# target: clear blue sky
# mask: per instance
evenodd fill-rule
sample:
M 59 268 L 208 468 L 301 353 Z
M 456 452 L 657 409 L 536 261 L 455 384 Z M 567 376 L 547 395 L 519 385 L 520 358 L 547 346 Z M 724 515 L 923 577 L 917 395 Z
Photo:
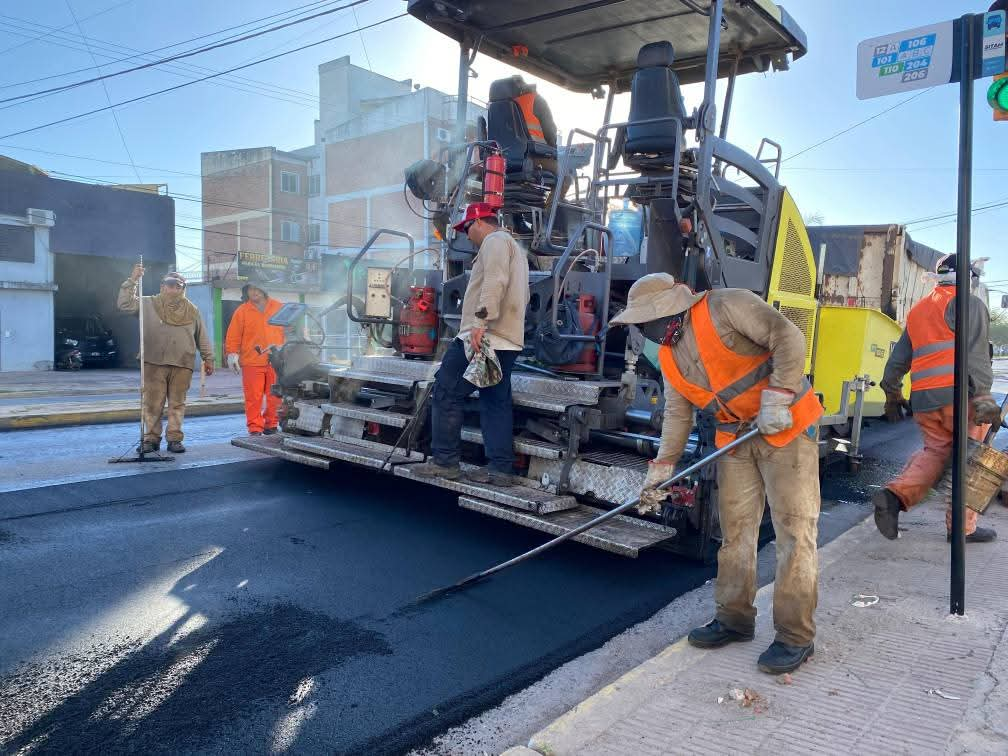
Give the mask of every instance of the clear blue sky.
M 166 183 L 172 193 L 198 195 L 201 151 L 271 145 L 287 150 L 310 144 L 317 110 L 317 64 L 344 55 L 383 74 L 455 92 L 458 47 L 409 17 L 257 66 L 235 74 L 253 82 L 218 81 L 199 84 L 117 109 L 119 123 L 142 182 Z M 958 86 L 947 84 L 784 164 L 782 175 L 804 214 L 821 213 L 828 224 L 898 223 L 953 212 L 956 204 Z M 859 40 L 986 10 L 988 4 L 945 0 L 882 2 L 875 0 L 794 0 L 782 3 L 808 34 L 809 53 L 783 73 L 740 78 L 728 138 L 753 152 L 763 135 L 783 144 L 785 158 L 901 101 L 907 94 L 861 102 L 855 98 L 855 51 Z M 304 4 L 308 0 L 172 0 L 41 0 L 15 0 L 0 11 L 0 86 L 94 66 L 71 16 L 71 6 L 100 63 L 131 54 L 120 49 L 150 50 Z M 0 152 L 54 171 L 113 182 L 137 181 L 111 113 L 107 112 L 0 141 Z M 189 60 L 190 64 L 218 71 L 404 12 L 403 0 L 372 0 L 352 12 L 345 11 Z M 976 101 L 974 206 L 1008 199 L 1008 189 L 998 186 L 1008 175 L 1007 123 L 993 124 L 980 81 Z M 108 104 L 101 83 L 0 111 L 1 135 Z M 1008 206 L 974 215 L 973 255 L 990 257 L 988 280 L 1008 279 L 999 226 L 1008 221 Z M 577 125 L 594 130 L 602 113 L 598 102 L 542 85 L 562 129 Z M 113 103 L 179 83 L 200 74 L 189 69 L 181 76 L 159 68 L 107 81 Z M 956 225 L 949 218 L 910 226 L 915 239 L 952 252 Z M 194 267 L 199 256 L 199 232 L 179 228 L 179 267 Z M 485 97 L 490 81 L 508 69 L 480 57 L 472 94 Z M 199 227 L 200 204 L 179 199 L 176 204 L 178 225 Z M 86 76 L 86 71 L 69 78 L 0 89 L 0 98 Z M 124 163 L 119 165 L 47 154 L 31 149 Z M 685 93 L 691 107 L 700 95 L 691 87 Z

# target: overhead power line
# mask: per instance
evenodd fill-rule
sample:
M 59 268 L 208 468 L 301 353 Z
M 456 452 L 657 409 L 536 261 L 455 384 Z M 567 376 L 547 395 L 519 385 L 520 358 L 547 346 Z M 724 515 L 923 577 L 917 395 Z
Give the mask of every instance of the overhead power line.
M 238 24 L 144 52 L 136 51 L 134 55 L 111 61 L 114 64 L 136 59 L 144 55 L 149 55 L 203 39 L 217 36 L 224 33 L 281 17 L 293 18 L 308 8 L 317 8 L 338 0 L 315 0 L 313 2 L 277 13 L 254 19 Z M 41 34 L 14 47 L 19 47 L 47 37 L 70 28 L 73 24 L 66 25 L 62 27 L 50 27 L 9 16 L 0 13 L 0 17 L 26 25 L 30 24 L 46 31 Z M 82 68 L 28 80 L 0 85 L 0 89 L 16 87 L 67 76 L 88 71 L 90 68 Z M 136 0 L 127 0 L 98 13 L 82 17 L 81 22 L 90 19 Z M 2 54 L 13 48 L 0 52 Z
M 108 13 L 125 5 L 130 4 L 136 0 L 122 0 L 122 1 L 81 18 L 81 21 L 89 20 Z M 48 32 L 43 33 L 25 41 L 0 50 L 0 56 L 30 44 L 47 36 Z M 75 25 L 71 23 L 58 28 L 61 31 L 69 28 Z
M 932 87 L 900 101 L 888 108 L 865 119 L 847 127 L 818 142 L 811 145 L 784 159 L 781 163 L 790 161 L 839 137 L 910 102 L 929 93 L 936 88 Z
M 30 133 L 64 123 L 76 120 L 117 107 L 123 106 L 164 94 L 236 71 L 251 67 L 344 37 L 406 17 L 408 13 L 401 13 L 348 32 L 344 32 L 322 40 L 304 45 L 278 54 L 255 60 L 251 62 L 173 86 L 127 99 L 110 106 L 106 106 L 52 121 L 44 124 L 1 135 L 0 139 L 5 139 Z
M 303 17 L 220 42 L 204 46 L 132 67 L 59 86 L 33 92 L 0 99 L 0 103 L 16 101 L 66 91 L 97 82 L 102 81 L 191 57 L 240 43 L 299 24 L 358 6 L 371 0 L 352 0 L 352 2 Z

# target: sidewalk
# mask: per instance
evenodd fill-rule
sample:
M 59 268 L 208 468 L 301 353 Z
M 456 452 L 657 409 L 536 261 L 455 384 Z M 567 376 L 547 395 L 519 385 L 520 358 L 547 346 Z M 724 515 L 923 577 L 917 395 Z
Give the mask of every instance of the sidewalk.
M 683 639 L 595 694 L 531 738 L 528 746 L 509 749 L 507 756 L 582 754 L 779 753 L 1008 753 L 1008 523 L 1008 510 L 994 503 L 982 519 L 999 530 L 1002 542 L 967 546 L 967 616 L 953 619 L 948 614 L 949 548 L 944 539 L 944 512 L 940 502 L 930 501 L 901 517 L 901 537 L 894 543 L 880 537 L 871 517 L 822 549 L 816 655 L 789 679 L 768 676 L 756 670 L 756 658 L 774 638 L 771 617 L 772 583 L 759 591 L 756 602 L 759 613 L 756 640 L 708 652 L 693 648 Z
M 139 421 L 139 370 L 117 369 L 74 371 L 40 371 L 0 373 L 0 431 L 8 430 L 118 422 Z M 241 378 L 228 370 L 221 370 L 206 378 L 206 385 L 201 392 L 199 373 L 194 375 L 187 402 L 186 415 L 191 417 L 242 412 L 244 407 Z

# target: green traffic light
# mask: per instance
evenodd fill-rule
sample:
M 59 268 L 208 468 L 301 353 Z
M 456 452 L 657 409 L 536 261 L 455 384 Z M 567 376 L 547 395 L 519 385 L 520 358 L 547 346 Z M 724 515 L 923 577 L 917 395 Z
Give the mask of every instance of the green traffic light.
M 1008 78 L 1003 78 L 993 82 L 990 86 L 987 93 L 987 100 L 991 107 L 999 110 L 1008 111 Z

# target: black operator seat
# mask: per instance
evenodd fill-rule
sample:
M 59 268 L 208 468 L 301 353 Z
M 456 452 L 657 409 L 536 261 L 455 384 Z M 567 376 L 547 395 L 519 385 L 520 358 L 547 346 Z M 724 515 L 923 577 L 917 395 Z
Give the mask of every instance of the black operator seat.
M 686 111 L 680 88 L 679 79 L 672 67 L 674 60 L 674 47 L 669 41 L 646 44 L 639 50 L 637 61 L 638 68 L 631 82 L 629 121 L 633 122 L 670 116 L 680 118 L 680 122 L 668 121 L 639 125 L 629 125 L 626 130 L 626 139 L 623 150 L 625 164 L 632 166 L 643 161 L 653 164 L 655 158 L 673 158 L 682 147 L 682 121 L 686 119 Z
M 536 91 L 535 85 L 526 83 L 519 74 L 505 79 L 494 81 L 490 87 L 487 115 L 487 138 L 500 144 L 507 162 L 507 174 L 529 172 L 535 170 L 555 172 L 556 150 L 556 128 L 544 99 Z

